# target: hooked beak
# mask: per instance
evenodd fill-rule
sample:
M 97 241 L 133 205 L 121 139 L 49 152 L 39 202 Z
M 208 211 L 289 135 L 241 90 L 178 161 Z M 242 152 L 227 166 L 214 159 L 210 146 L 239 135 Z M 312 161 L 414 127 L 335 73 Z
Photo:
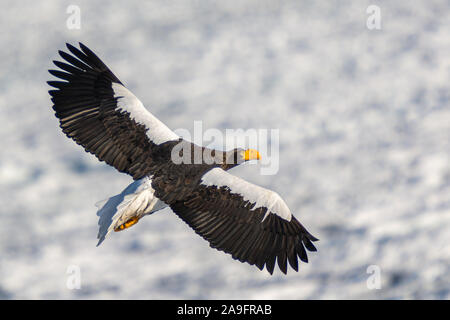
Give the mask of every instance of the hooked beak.
M 244 153 L 243 157 L 245 161 L 254 160 L 260 160 L 261 158 L 260 154 L 257 150 L 253 149 L 248 149 L 244 151 Z

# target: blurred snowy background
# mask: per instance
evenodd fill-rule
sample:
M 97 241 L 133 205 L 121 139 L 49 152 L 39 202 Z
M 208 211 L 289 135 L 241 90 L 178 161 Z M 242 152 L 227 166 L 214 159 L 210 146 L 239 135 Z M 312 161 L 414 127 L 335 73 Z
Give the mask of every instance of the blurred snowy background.
M 450 1 L 164 1 L 146 2 L 66 1 L 2 1 L 0 50 L 0 147 L 0 299 L 163 299 L 379 299 L 450 299 Z M 310 262 L 285 276 L 278 269 L 272 276 L 213 249 L 167 209 L 145 218 L 132 228 L 108 238 L 100 247 L 96 247 L 97 222 L 95 202 L 120 192 L 132 179 L 95 159 L 62 134 L 52 110 L 46 82 L 58 50 L 81 41 L 98 54 L 151 111 L 172 129 L 185 128 L 192 131 L 194 120 L 203 120 L 203 129 L 252 128 L 280 129 L 280 170 L 276 176 L 260 176 L 257 165 L 237 168 L 232 173 L 279 192 L 297 217 L 318 238 L 318 253 L 310 254 Z M 368 5 L 377 5 L 381 11 L 381 30 L 367 29 Z M 81 10 L 81 29 L 67 29 L 68 5 L 77 5 Z M 67 289 L 68 267 L 74 265 L 81 269 L 81 290 Z M 382 289 L 371 290 L 367 288 L 368 266 L 379 266 Z

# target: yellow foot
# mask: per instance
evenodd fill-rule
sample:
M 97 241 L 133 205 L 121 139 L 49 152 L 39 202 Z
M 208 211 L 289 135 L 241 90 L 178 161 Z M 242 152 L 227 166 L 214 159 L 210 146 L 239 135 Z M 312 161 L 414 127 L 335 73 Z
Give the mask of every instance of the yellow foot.
M 134 217 L 130 219 L 126 221 L 126 222 L 119 226 L 114 229 L 115 232 L 121 231 L 132 226 L 138 222 L 139 220 L 138 218 Z

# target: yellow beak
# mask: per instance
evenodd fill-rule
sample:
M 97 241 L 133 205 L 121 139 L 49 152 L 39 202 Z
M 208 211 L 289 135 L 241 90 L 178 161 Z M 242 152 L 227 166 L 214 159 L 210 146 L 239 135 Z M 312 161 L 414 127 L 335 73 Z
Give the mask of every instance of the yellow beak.
M 253 149 L 246 149 L 244 153 L 244 159 L 245 161 L 252 160 L 260 160 L 261 158 L 260 154 L 257 150 Z

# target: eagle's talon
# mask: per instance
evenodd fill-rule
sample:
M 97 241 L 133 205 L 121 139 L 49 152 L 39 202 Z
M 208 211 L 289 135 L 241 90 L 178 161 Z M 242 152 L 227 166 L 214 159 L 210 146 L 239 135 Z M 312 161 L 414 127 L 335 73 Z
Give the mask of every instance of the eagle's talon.
M 139 220 L 138 218 L 134 217 L 128 220 L 124 223 L 114 229 L 115 232 L 118 232 L 130 227 L 137 223 Z

